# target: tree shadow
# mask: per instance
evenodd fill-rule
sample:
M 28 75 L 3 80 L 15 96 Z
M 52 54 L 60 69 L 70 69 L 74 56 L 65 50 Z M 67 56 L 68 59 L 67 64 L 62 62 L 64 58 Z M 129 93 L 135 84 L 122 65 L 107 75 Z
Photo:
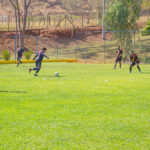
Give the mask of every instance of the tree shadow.
M 23 91 L 0 91 L 0 93 L 27 93 L 29 92 Z
M 39 76 L 41 79 L 41 77 L 54 78 L 60 78 L 65 76 Z

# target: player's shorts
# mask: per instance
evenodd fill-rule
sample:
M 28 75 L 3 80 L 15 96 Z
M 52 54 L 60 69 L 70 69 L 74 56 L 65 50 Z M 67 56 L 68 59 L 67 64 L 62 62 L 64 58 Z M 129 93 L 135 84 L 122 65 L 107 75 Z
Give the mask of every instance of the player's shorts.
M 121 57 L 117 57 L 116 60 L 117 63 L 119 60 L 119 62 L 122 61 L 122 55 Z
M 19 62 L 21 60 L 22 56 L 18 56 L 17 59 Z
M 132 61 L 131 66 L 137 65 L 135 64 L 139 64 L 139 60 L 137 62 L 133 62 Z
M 41 61 L 36 61 L 36 67 L 40 69 L 41 67 Z

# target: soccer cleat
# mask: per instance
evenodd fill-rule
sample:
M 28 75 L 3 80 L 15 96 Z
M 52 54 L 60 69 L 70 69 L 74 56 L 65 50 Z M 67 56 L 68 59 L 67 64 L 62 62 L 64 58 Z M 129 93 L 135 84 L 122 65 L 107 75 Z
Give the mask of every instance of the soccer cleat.
M 118 68 L 121 69 L 121 67 Z
M 116 69 L 116 67 L 113 67 L 113 69 Z
M 33 70 L 30 68 L 29 71 L 29 73 Z
M 130 70 L 129 73 L 132 73 Z
M 141 71 L 138 72 L 143 73 Z
M 38 76 L 35 72 L 34 76 Z

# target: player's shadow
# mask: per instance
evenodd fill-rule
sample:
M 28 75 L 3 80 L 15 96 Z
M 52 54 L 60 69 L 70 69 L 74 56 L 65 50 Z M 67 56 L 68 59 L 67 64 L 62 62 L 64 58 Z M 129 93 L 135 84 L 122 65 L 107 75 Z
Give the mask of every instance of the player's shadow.
M 29 92 L 23 91 L 0 91 L 0 93 L 27 93 Z
M 40 76 L 38 77 L 42 77 L 53 78 L 60 78 L 65 76 Z

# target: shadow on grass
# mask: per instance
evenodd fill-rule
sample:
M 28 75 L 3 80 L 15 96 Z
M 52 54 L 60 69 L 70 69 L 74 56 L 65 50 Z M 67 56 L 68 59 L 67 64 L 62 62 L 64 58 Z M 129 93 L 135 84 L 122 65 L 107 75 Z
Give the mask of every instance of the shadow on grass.
M 0 91 L 0 93 L 27 93 L 29 92 L 23 91 Z
M 60 78 L 65 76 L 37 76 L 40 77 L 44 77 L 51 78 L 49 77 L 54 78 Z

